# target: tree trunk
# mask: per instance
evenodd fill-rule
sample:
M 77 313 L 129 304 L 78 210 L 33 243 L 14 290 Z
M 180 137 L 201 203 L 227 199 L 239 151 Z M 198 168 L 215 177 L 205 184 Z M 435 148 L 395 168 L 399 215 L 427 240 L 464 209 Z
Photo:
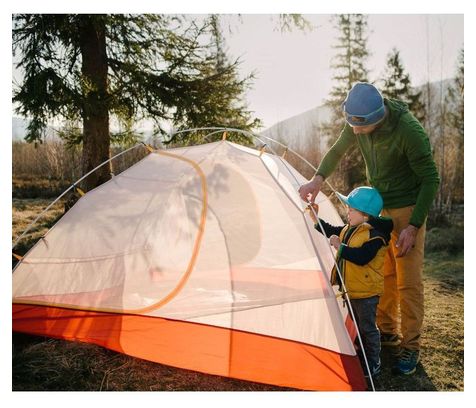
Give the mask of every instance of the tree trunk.
M 84 15 L 79 17 L 80 27 L 80 46 L 82 59 L 83 89 L 84 102 L 82 111 L 83 121 L 83 137 L 82 170 L 83 175 L 87 173 L 110 158 L 109 115 L 107 97 L 107 75 L 108 67 L 106 51 L 106 32 L 104 16 L 96 15 Z M 107 181 L 110 177 L 109 166 L 105 164 L 84 180 L 83 187 L 88 191 Z

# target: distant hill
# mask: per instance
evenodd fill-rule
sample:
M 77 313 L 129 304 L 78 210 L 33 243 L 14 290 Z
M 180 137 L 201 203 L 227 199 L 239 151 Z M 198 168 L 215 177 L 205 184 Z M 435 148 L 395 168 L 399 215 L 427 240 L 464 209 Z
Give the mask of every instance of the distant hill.
M 324 123 L 329 121 L 331 117 L 331 112 L 328 107 L 321 105 L 297 115 L 279 122 L 264 130 L 260 134 L 278 141 L 286 145 L 294 150 L 302 152 L 310 142 L 317 144 L 320 152 L 325 152 L 328 147 L 328 138 L 320 134 L 319 127 Z M 431 95 L 432 111 L 440 104 L 441 90 L 445 96 L 453 79 L 444 79 L 446 80 L 430 83 L 431 90 L 430 91 Z M 426 84 L 415 88 L 422 91 L 423 101 L 426 101 L 427 89 Z
M 24 119 L 16 117 L 12 117 L 12 140 L 23 140 L 26 134 L 27 127 L 28 125 L 28 121 Z
M 329 121 L 331 117 L 331 110 L 325 106 L 319 106 L 292 117 L 279 122 L 259 134 L 283 143 L 292 149 L 298 151 L 303 151 L 308 144 L 308 141 L 312 140 L 319 145 L 319 150 L 322 151 L 326 149 L 327 145 L 327 138 L 320 136 L 319 127 L 324 123 Z
M 27 133 L 27 129 L 29 122 L 29 120 L 22 118 L 16 117 L 12 117 L 12 141 L 23 141 Z M 53 138 L 58 138 L 56 130 L 53 127 L 47 126 L 46 131 L 46 135 L 48 139 Z
M 23 141 L 27 133 L 27 129 L 29 122 L 27 119 L 16 117 L 12 117 L 12 141 Z M 46 136 L 48 140 L 59 140 L 58 133 L 59 127 L 55 127 L 47 126 L 46 131 Z M 152 143 L 153 139 L 153 133 L 151 129 L 146 129 L 139 132 L 143 135 L 143 140 L 148 143 Z M 113 132 L 118 130 L 113 128 Z
M 324 123 L 330 120 L 331 116 L 331 112 L 328 107 L 321 105 L 279 122 L 264 130 L 260 134 L 286 144 L 290 148 L 301 152 L 310 141 L 318 145 L 320 151 L 323 152 L 327 149 L 328 140 L 320 134 L 319 127 Z M 440 90 L 445 95 L 451 83 L 452 79 L 445 80 L 431 83 L 431 99 L 434 107 L 438 106 L 440 99 Z M 12 140 L 24 140 L 28 124 L 28 120 L 17 117 L 12 117 Z M 56 133 L 53 128 L 47 128 L 47 135 L 54 137 Z M 426 84 L 416 88 L 423 91 L 424 101 L 426 98 Z M 151 131 L 144 131 L 144 139 L 147 140 L 151 135 Z

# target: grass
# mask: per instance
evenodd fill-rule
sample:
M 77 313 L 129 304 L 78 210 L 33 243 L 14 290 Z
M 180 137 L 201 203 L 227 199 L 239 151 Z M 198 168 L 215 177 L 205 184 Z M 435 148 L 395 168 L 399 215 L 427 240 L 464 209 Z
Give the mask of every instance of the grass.
M 289 389 L 193 372 L 146 361 L 111 351 L 92 344 L 80 343 L 13 333 L 12 372 L 13 391 L 33 390 L 96 391 L 121 391 L 125 390 L 156 391 L 284 391 Z M 383 371 L 375 382 L 377 391 L 464 391 L 464 258 L 461 242 L 457 244 L 428 246 L 424 272 L 425 298 L 425 317 L 423 330 L 421 362 L 413 376 L 396 376 L 391 373 L 391 367 L 394 356 L 392 349 L 384 348 L 382 352 Z M 15 199 L 13 203 L 13 235 L 17 236 L 28 224 L 51 201 Z M 21 249 L 25 252 L 62 214 L 63 206 L 60 202 L 27 238 Z M 431 239 L 433 234 L 430 229 L 426 240 Z
M 14 198 L 12 201 L 12 232 L 14 240 L 23 233 L 31 222 L 54 200 L 42 199 L 22 199 Z M 58 201 L 32 228 L 22 239 L 14 249 L 15 254 L 22 256 L 47 232 L 49 228 L 55 224 L 64 213 L 64 201 Z M 12 257 L 13 267 L 18 260 Z
M 29 177 L 25 176 L 13 177 L 12 184 L 12 190 L 14 198 L 22 198 L 20 199 L 43 197 L 50 198 L 54 198 L 60 195 L 71 183 L 65 180 L 58 180 L 45 178 L 41 178 L 33 176 Z
M 382 352 L 383 372 L 376 382 L 376 389 L 384 391 L 464 391 L 464 300 L 463 273 L 464 267 L 463 252 L 452 255 L 441 253 L 430 253 L 426 256 L 424 271 L 425 303 L 425 312 L 422 339 L 421 361 L 415 374 L 411 376 L 396 376 L 391 373 L 391 365 L 395 358 L 393 348 L 383 348 Z
M 284 390 L 278 387 L 204 374 L 188 370 L 179 369 L 135 358 L 93 345 L 25 335 L 13 333 L 13 391 L 35 390 L 40 391 L 196 391 L 263 391 Z

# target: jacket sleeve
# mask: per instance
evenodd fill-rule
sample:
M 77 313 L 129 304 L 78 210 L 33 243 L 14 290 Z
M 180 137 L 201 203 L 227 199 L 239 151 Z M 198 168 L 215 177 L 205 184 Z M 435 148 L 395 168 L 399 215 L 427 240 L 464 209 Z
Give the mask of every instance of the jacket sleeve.
M 332 235 L 336 235 L 338 236 L 344 227 L 345 226 L 334 226 L 326 222 L 320 218 L 319 217 L 320 223 L 316 223 L 314 226 L 316 230 L 320 232 L 327 237 L 329 237 Z M 320 224 L 322 224 L 323 230 L 321 229 Z
M 333 145 L 328 151 L 323 158 L 316 172 L 316 174 L 323 176 L 325 178 L 329 177 L 332 174 L 340 160 L 347 150 L 353 145 L 357 143 L 350 126 L 347 125 L 346 124 L 339 137 Z
M 356 248 L 352 247 L 342 244 L 339 248 L 338 254 L 341 258 L 361 266 L 368 264 L 376 255 L 380 248 L 385 245 L 383 238 L 377 237 L 366 242 L 360 247 Z
M 409 223 L 419 228 L 424 223 L 437 192 L 440 180 L 437 168 L 433 157 L 429 140 L 425 130 L 417 121 L 410 123 L 408 131 L 410 137 L 406 137 L 405 150 L 411 168 L 414 172 L 421 180 L 421 186 L 413 212 Z

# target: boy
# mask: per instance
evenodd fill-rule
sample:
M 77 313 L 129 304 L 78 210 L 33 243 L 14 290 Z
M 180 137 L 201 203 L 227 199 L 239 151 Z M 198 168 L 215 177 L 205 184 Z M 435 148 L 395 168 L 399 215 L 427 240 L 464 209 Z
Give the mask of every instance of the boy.
M 339 199 L 347 205 L 348 211 L 348 224 L 341 226 L 333 226 L 320 219 L 320 223 L 311 209 L 310 214 L 317 230 L 330 238 L 330 243 L 337 251 L 336 260 L 347 291 L 359 330 L 372 377 L 379 374 L 381 365 L 380 358 L 380 333 L 376 324 L 376 314 L 379 298 L 383 292 L 383 266 L 385 254 L 391 238 L 393 223 L 390 218 L 379 217 L 383 204 L 383 200 L 376 189 L 369 187 L 357 187 L 347 197 L 337 193 Z M 331 285 L 339 285 L 339 290 L 344 290 L 335 266 L 331 274 Z M 317 214 L 318 209 L 317 204 L 311 204 Z

